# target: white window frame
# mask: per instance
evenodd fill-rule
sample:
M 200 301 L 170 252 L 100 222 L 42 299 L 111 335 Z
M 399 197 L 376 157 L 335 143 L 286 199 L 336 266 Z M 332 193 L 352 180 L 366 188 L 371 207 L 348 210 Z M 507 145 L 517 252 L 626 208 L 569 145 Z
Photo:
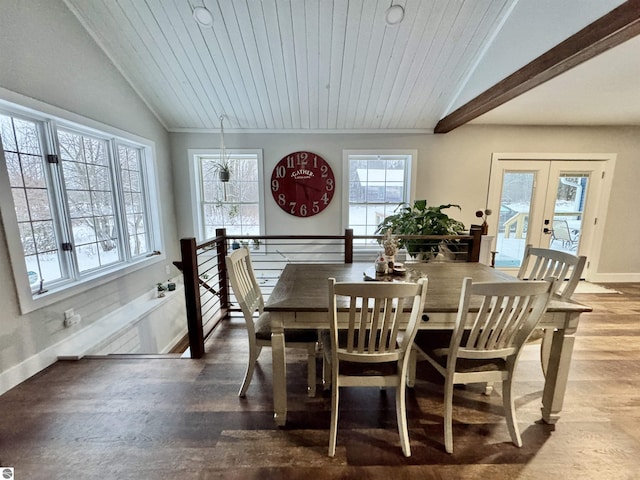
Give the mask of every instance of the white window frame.
M 205 230 L 201 199 L 202 197 L 202 182 L 200 166 L 200 158 L 215 155 L 219 156 L 221 153 L 221 149 L 188 149 L 189 169 L 189 174 L 191 190 L 191 232 L 198 242 L 203 242 L 208 240 L 205 236 Z M 259 234 L 264 236 L 266 229 L 265 225 L 264 192 L 264 176 L 263 153 L 262 149 L 233 149 L 225 148 L 225 154 L 230 155 L 255 155 L 257 160 L 258 172 L 258 190 Z
M 369 149 L 367 150 L 343 150 L 343 205 L 342 220 L 343 230 L 350 228 L 349 223 L 349 190 L 350 186 L 349 177 L 349 162 L 351 156 L 406 156 L 410 157 L 405 175 L 404 183 L 405 189 L 405 202 L 413 202 L 413 198 L 416 182 L 415 175 L 418 156 L 418 151 L 413 149 Z M 358 245 L 354 243 L 354 250 L 365 252 L 379 251 L 380 247 Z
M 146 191 L 146 204 L 150 249 L 150 254 L 138 257 L 131 257 L 129 251 L 122 251 L 123 259 L 112 265 L 78 276 L 76 272 L 66 281 L 50 289 L 45 283 L 46 293 L 35 294 L 29 281 L 22 242 L 20 237 L 17 218 L 13 201 L 4 151 L 0 147 L 0 209 L 7 242 L 13 276 L 15 281 L 21 313 L 25 314 L 47 306 L 122 277 L 135 271 L 165 260 L 162 220 L 162 204 L 160 200 L 154 142 L 143 138 L 43 103 L 12 94 L 10 102 L 0 96 L 0 110 L 5 114 L 41 123 L 50 133 L 55 134 L 55 128 L 59 127 L 91 136 L 107 139 L 111 152 L 118 143 L 141 149 Z M 53 218 L 59 228 L 67 228 L 64 221 L 65 212 L 61 212 L 62 217 Z M 43 154 L 51 153 L 51 145 L 41 145 L 44 149 Z M 111 166 L 112 176 L 120 169 L 116 164 Z M 117 215 L 121 217 L 122 211 L 118 210 Z M 123 250 L 126 243 L 120 243 Z M 55 209 L 64 208 L 60 204 Z M 0 95 L 7 92 L 0 90 Z M 43 138 L 43 143 L 50 141 Z M 117 163 L 117 157 L 112 160 Z M 56 197 L 61 192 L 55 192 Z

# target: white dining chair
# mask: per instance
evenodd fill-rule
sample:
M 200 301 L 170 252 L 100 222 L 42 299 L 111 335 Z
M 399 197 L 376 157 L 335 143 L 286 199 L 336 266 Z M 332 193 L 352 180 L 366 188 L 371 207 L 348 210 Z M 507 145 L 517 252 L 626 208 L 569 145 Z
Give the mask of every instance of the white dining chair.
M 408 351 L 413 343 L 425 301 L 428 280 L 422 278 L 416 283 L 392 282 L 336 282 L 334 278 L 329 278 L 329 300 L 330 340 L 324 346 L 329 349 L 330 366 L 332 381 L 332 393 L 329 456 L 335 456 L 338 423 L 339 391 L 341 387 L 396 387 L 396 412 L 399 435 L 403 453 L 407 457 L 411 455 L 407 425 L 405 400 L 406 392 L 405 380 L 409 358 Z M 342 331 L 338 321 L 341 315 L 346 316 L 347 323 Z
M 586 262 L 586 256 L 577 256 L 566 252 L 545 248 L 534 247 L 529 243 L 525 249 L 523 259 L 516 278 L 523 280 L 542 280 L 548 277 L 553 277 L 559 280 L 555 284 L 553 294 L 563 300 L 569 300 L 573 295 L 582 275 Z M 553 334 L 553 329 L 545 329 L 534 332 L 529 341 L 531 343 L 542 339 L 540 354 L 542 369 L 546 376 Z
M 234 294 L 243 314 L 247 330 L 249 343 L 249 358 L 246 373 L 238 395 L 244 397 L 251 382 L 257 360 L 263 347 L 271 347 L 271 323 L 269 313 L 264 311 L 264 300 L 252 266 L 251 259 L 248 248 L 244 247 L 233 251 L 225 260 L 228 275 Z M 316 390 L 316 353 L 318 345 L 318 335 L 317 330 L 296 329 L 286 329 L 285 334 L 285 347 L 305 349 L 308 354 L 308 396 L 315 396 Z
M 514 444 L 520 447 L 522 442 L 517 423 L 512 388 L 515 368 L 523 345 L 545 312 L 554 285 L 554 280 L 525 282 L 519 281 L 473 283 L 472 279 L 467 277 L 463 281 L 455 327 L 446 340 L 440 335 L 422 335 L 417 347 L 422 355 L 445 379 L 444 394 L 444 432 L 445 448 L 448 453 L 453 453 L 453 431 L 452 424 L 454 385 L 501 381 L 504 411 L 510 436 Z M 473 304 L 478 308 L 478 312 L 469 313 Z

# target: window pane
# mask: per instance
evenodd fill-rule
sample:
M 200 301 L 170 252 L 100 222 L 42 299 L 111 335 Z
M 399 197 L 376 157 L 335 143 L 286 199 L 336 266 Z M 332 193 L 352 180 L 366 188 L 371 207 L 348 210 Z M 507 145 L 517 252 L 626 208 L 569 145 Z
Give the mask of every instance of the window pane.
M 42 189 L 26 189 L 27 199 L 31 220 L 43 220 L 52 219 L 50 210 L 47 191 Z
M 63 130 L 58 130 L 58 138 L 62 155 L 62 161 L 69 213 L 72 222 L 76 256 L 80 273 L 95 268 L 113 263 L 119 260 L 119 243 L 114 215 L 116 211 L 107 152 L 107 141 Z M 92 235 L 95 240 L 93 245 L 86 243 Z
M 67 196 L 67 200 L 69 208 L 69 213 L 71 218 L 80 218 L 89 217 L 91 214 L 90 192 L 82 191 L 68 191 Z
M 47 165 L 44 159 L 40 136 L 41 128 L 37 122 L 0 115 L 0 132 L 12 193 L 24 258 L 30 284 L 35 288 L 43 280 L 50 283 L 61 279 L 62 272 L 61 263 L 61 255 L 58 248 L 60 242 L 57 238 L 51 204 L 51 198 L 47 182 Z
M 96 238 L 94 230 L 90 226 L 88 221 L 84 219 L 73 219 L 72 224 L 73 243 L 77 246 L 95 242 Z
M 5 157 L 9 178 L 10 185 L 13 187 L 23 187 L 24 185 L 20 163 L 18 155 L 16 153 L 5 151 Z
M 0 135 L 2 139 L 3 147 L 5 151 L 5 157 L 8 152 L 16 152 L 17 150 L 13 128 L 13 123 L 11 117 L 0 115 Z
M 388 215 L 393 214 L 398 204 L 408 201 L 409 195 L 408 184 L 406 183 L 407 171 L 411 157 L 406 155 L 349 155 L 349 228 L 353 228 L 356 235 L 375 235 L 377 227 Z M 371 240 L 358 242 L 362 244 L 376 242 Z
M 22 166 L 22 171 L 24 180 L 24 184 L 26 187 L 41 188 L 46 188 L 46 182 L 43 164 L 43 160 L 41 156 L 25 155 L 20 155 L 20 159 Z
M 33 222 L 33 228 L 36 251 L 40 253 L 44 252 L 48 252 L 56 250 L 56 244 L 54 227 L 52 221 L 43 221 L 41 222 Z
M 27 205 L 26 194 L 26 190 L 17 188 L 12 188 L 12 193 L 17 221 L 20 222 L 28 222 L 30 217 Z
M 147 227 L 147 217 L 144 193 L 142 172 L 142 154 L 141 149 L 118 144 L 118 160 L 120 164 L 120 172 L 122 180 L 122 187 L 125 210 L 127 214 L 125 226 L 127 238 L 129 243 L 129 254 L 135 257 L 150 252 L 150 246 Z
M 34 235 L 31 223 L 19 223 L 20 236 L 22 242 L 25 255 L 32 255 L 36 253 L 35 242 Z
M 100 266 L 100 263 L 97 251 L 96 244 L 90 244 L 83 246 L 76 246 L 76 252 L 78 264 L 80 271 L 86 271 Z
M 37 125 L 36 123 L 14 118 L 14 127 L 16 138 L 17 151 L 21 153 L 30 154 L 41 156 L 42 155 L 41 151 L 39 135 Z

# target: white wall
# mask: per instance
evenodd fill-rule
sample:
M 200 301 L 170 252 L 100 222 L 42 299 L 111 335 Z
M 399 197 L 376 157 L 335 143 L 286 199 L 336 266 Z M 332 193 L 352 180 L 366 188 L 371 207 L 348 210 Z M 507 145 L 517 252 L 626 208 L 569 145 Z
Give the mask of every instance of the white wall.
M 0 0 L 0 94 L 4 100 L 26 102 L 36 109 L 48 105 L 61 108 L 76 115 L 103 123 L 148 139 L 155 143 L 160 188 L 164 201 L 161 205 L 167 260 L 138 271 L 126 277 L 26 315 L 20 315 L 7 249 L 4 227 L 0 226 L 0 302 L 3 311 L 0 317 L 0 375 L 13 367 L 24 365 L 49 347 L 68 338 L 75 332 L 152 289 L 157 282 L 166 280 L 165 265 L 179 257 L 170 173 L 169 138 L 166 131 L 78 22 L 61 0 Z M 63 311 L 72 308 L 83 317 L 81 324 L 68 328 L 63 327 Z M 171 277 L 178 272 L 171 265 Z M 46 366 L 48 359 L 42 361 L 42 367 Z
M 491 158 L 493 152 L 617 153 L 617 161 L 604 236 L 603 246 L 596 272 L 609 281 L 636 279 L 640 278 L 640 252 L 636 246 L 640 233 L 640 215 L 634 207 L 640 182 L 640 127 L 619 128 L 611 127 L 525 127 L 473 126 L 469 125 L 443 135 L 410 135 L 262 134 L 225 134 L 225 142 L 228 148 L 262 148 L 264 152 L 265 188 L 275 163 L 288 153 L 300 150 L 312 151 L 324 157 L 332 166 L 339 189 L 343 188 L 342 169 L 342 149 L 418 149 L 417 188 L 414 197 L 427 199 L 429 204 L 456 203 L 462 205 L 462 212 L 453 215 L 467 225 L 475 222 L 474 212 L 485 205 Z M 181 237 L 192 236 L 187 159 L 187 148 L 217 148 L 218 135 L 174 133 L 171 137 L 178 231 Z M 265 197 L 267 234 L 338 234 L 342 232 L 340 195 L 335 195 L 329 207 L 320 214 L 307 219 L 292 217 L 278 208 L 267 190 Z

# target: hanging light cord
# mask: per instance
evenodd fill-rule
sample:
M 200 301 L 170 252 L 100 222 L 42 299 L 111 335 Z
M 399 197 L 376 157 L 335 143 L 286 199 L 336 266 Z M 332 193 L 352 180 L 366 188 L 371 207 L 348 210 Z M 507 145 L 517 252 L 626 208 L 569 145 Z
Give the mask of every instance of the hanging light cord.
M 220 146 L 221 154 L 221 161 L 224 162 L 225 158 L 225 154 L 224 135 L 224 131 L 223 122 L 225 115 L 223 114 L 219 116 L 220 122 L 221 148 Z

